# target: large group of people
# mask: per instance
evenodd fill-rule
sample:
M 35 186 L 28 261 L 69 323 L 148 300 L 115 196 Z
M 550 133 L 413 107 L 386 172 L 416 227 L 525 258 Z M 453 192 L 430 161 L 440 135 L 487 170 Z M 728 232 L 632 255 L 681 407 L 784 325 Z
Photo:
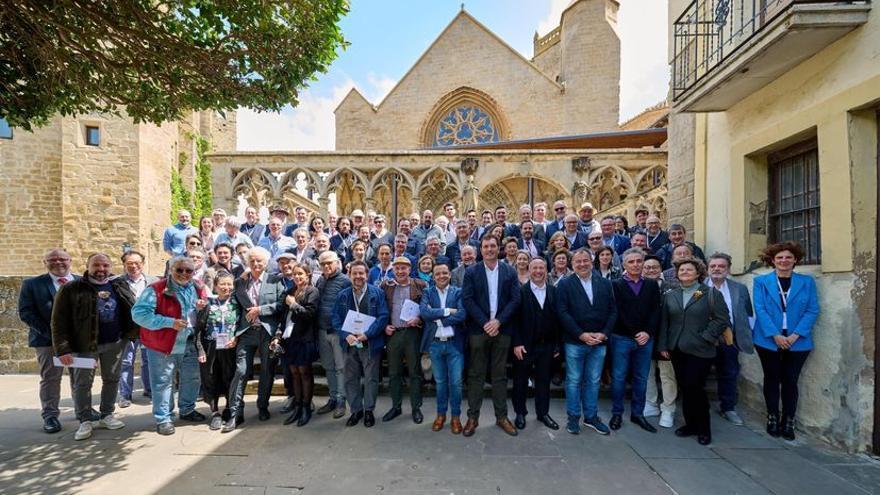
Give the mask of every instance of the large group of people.
M 385 215 L 359 210 L 325 219 L 302 208 L 273 207 L 265 226 L 251 205 L 240 219 L 218 209 L 194 223 L 190 213 L 182 210 L 162 238 L 169 259 L 161 279 L 144 273 L 145 255 L 133 249 L 121 255 L 122 273 L 114 275 L 114 259 L 104 252 L 89 255 L 82 277 L 71 273 L 72 258 L 61 247 L 45 253 L 46 273 L 23 282 L 19 310 L 39 362 L 43 429 L 50 434 L 61 430 L 58 406 L 63 366 L 69 367 L 78 441 L 91 437 L 93 428 L 124 428 L 114 410 L 132 405 L 136 356 L 141 351 L 143 394 L 151 399 L 158 434 L 173 435 L 175 420 L 209 424 L 210 429 L 231 433 L 245 421 L 245 384 L 257 374 L 257 419 L 270 420 L 269 400 L 278 370 L 283 375 L 287 398 L 281 410 L 284 425 L 306 426 L 317 413 L 372 428 L 384 357 L 392 406 L 380 418 L 387 424 L 403 414 L 404 382 L 409 392 L 409 416 L 418 425 L 424 421 L 422 393 L 426 379 L 436 384 L 436 414 L 430 428 L 471 437 L 478 428 L 487 375 L 497 427 L 513 437 L 527 425 L 529 387 L 533 387 L 535 417 L 547 429 L 561 428 L 549 414 L 551 384 L 564 382 L 566 431 L 577 435 L 584 427 L 603 435 L 622 428 L 627 388 L 631 389 L 630 422 L 650 433 L 658 431 L 646 418 L 658 415 L 660 428 L 674 427 L 677 400 L 681 398 L 682 418 L 675 434 L 711 443 L 710 406 L 705 389 L 707 374 L 715 366 L 721 417 L 737 425 L 744 422 L 736 411 L 740 353 L 757 352 L 763 368 L 768 434 L 794 439 L 799 375 L 812 347 L 811 333 L 819 311 L 814 279 L 793 271 L 805 254 L 795 242 L 769 245 L 760 256 L 772 270 L 755 278 L 752 291 L 730 278 L 731 257 L 721 252 L 706 257 L 679 223 L 663 229 L 659 217 L 638 209 L 632 227 L 624 216 L 597 217 L 589 202 L 572 209 L 561 201 L 519 207 L 517 222 L 509 222 L 505 206 L 458 216 L 454 203 L 446 203 L 440 216 L 429 210 L 401 218 L 392 233 Z M 315 410 L 313 362 L 320 361 L 327 376 L 328 400 Z M 612 404 L 607 424 L 597 400 L 603 379 L 610 386 Z M 100 408 L 93 409 L 91 393 L 96 365 L 102 374 Z M 512 365 L 513 422 L 508 411 L 508 364 Z M 209 416 L 198 411 L 199 399 L 207 404 Z M 467 381 L 467 409 L 461 409 Z

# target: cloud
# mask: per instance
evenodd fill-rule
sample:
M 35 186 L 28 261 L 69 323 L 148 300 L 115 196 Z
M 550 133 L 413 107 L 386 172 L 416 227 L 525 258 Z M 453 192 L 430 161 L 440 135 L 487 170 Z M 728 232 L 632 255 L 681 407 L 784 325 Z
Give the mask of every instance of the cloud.
M 543 36 L 553 29 L 559 26 L 561 16 L 563 11 L 571 4 L 573 0 L 549 0 L 549 13 L 538 23 L 537 30 L 539 36 Z
M 620 3 L 618 21 L 621 45 L 620 118 L 622 122 L 636 115 L 646 108 L 667 99 L 669 84 L 668 47 L 667 16 L 667 0 L 627 0 Z
M 328 94 L 322 95 L 310 89 L 303 91 L 300 95 L 299 105 L 295 108 L 288 106 L 280 112 L 268 112 L 260 113 L 244 108 L 238 110 L 237 120 L 239 151 L 334 150 L 335 148 L 335 120 L 333 111 L 342 100 L 355 85 L 354 81 L 349 78 L 342 83 L 331 88 Z M 374 105 L 386 96 L 397 81 L 385 76 L 368 73 L 365 87 L 358 87 Z

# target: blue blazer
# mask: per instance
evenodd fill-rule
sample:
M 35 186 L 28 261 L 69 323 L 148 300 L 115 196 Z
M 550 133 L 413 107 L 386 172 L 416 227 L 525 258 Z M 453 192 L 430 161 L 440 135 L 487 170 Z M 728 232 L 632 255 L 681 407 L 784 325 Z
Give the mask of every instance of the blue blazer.
M 482 261 L 473 266 L 469 267 L 465 273 L 462 290 L 462 296 L 467 315 L 467 321 L 466 325 L 470 334 L 477 335 L 484 333 L 483 327 L 490 319 L 490 308 L 485 266 Z M 516 313 L 520 303 L 519 281 L 515 270 L 505 263 L 498 261 L 498 299 L 496 317 L 501 323 L 501 333 L 509 335 L 512 333 L 512 320 Z
M 376 286 L 366 285 L 366 296 L 369 305 L 366 314 L 377 318 L 365 333 L 368 339 L 369 350 L 373 356 L 380 354 L 384 346 L 384 330 L 389 320 L 389 313 L 384 292 Z M 332 316 L 332 324 L 338 335 L 343 350 L 349 347 L 345 337 L 349 334 L 341 330 L 348 310 L 354 310 L 353 288 L 349 286 L 339 292 Z
M 569 247 L 569 251 L 573 252 L 579 248 L 584 247 L 588 245 L 587 238 L 587 234 L 578 230 L 575 240 Z
M 47 273 L 24 280 L 19 297 L 18 311 L 20 320 L 29 326 L 28 341 L 28 347 L 47 347 L 52 345 L 51 332 L 51 315 L 56 291 L 51 276 Z M 71 274 L 70 281 L 77 280 L 79 276 Z
M 456 308 L 456 314 L 443 318 L 444 310 L 440 308 L 440 300 L 437 288 L 432 286 L 423 293 L 420 303 L 420 311 L 421 317 L 424 322 L 424 329 L 420 348 L 421 352 L 428 352 L 438 329 L 436 320 L 440 319 L 444 326 L 451 326 L 454 332 L 453 345 L 463 354 L 467 330 L 464 326 L 466 318 L 466 310 L 461 295 L 462 289 L 450 285 L 447 289 L 446 308 Z
M 626 237 L 618 234 L 614 234 L 612 238 L 611 246 L 612 248 L 618 256 L 622 256 L 625 251 L 631 247 L 630 240 Z
M 819 315 L 819 307 L 815 280 L 810 276 L 793 272 L 787 303 L 787 321 L 789 334 L 795 333 L 800 336 L 791 347 L 791 351 L 805 351 L 813 349 L 812 329 Z M 753 296 L 756 318 L 753 334 L 753 339 L 756 346 L 771 350 L 778 350 L 772 336 L 781 334 L 782 326 L 782 304 L 775 271 L 753 278 Z
M 557 286 L 557 296 L 558 311 L 564 332 L 566 343 L 586 345 L 578 338 L 583 332 L 599 332 L 609 335 L 613 332 L 617 318 L 617 307 L 613 294 L 611 282 L 595 275 L 591 276 L 593 292 L 592 302 L 589 301 L 578 276 L 573 273 L 559 282 Z
M 532 240 L 537 250 L 539 257 L 543 255 L 545 251 L 546 247 L 545 243 L 533 238 Z M 525 241 L 521 237 L 518 241 L 518 246 L 520 250 L 525 249 Z

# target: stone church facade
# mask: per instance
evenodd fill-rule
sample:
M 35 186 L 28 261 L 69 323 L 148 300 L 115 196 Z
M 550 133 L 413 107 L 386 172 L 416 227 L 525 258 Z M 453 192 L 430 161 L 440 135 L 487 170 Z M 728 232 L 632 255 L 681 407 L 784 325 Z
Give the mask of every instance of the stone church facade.
M 648 112 L 633 120 L 638 129 L 619 126 L 620 41 L 616 29 L 618 3 L 614 0 L 577 0 L 563 13 L 558 27 L 542 37 L 535 36 L 533 58 L 525 58 L 463 9 L 378 105 L 368 101 L 357 89 L 352 89 L 336 108 L 336 151 L 249 153 L 212 153 L 214 204 L 235 210 L 243 197 L 249 204 L 303 206 L 326 215 L 334 193 L 337 214 L 365 207 L 391 214 L 392 198 L 397 198 L 397 216 L 427 208 L 436 209 L 449 200 L 464 208 L 490 208 L 564 199 L 571 205 L 590 200 L 599 210 L 625 214 L 642 205 L 665 216 L 666 167 L 665 118 Z M 651 127 L 652 142 L 647 146 L 638 140 Z M 560 137 L 579 137 L 561 145 Z

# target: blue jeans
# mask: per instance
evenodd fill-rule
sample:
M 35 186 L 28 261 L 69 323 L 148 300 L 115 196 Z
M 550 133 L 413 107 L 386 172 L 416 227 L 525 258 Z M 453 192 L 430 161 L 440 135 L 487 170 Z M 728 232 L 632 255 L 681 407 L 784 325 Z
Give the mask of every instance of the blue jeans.
M 598 396 L 601 373 L 603 368 L 606 349 L 605 345 L 590 346 L 583 344 L 575 344 L 565 343 L 566 379 L 565 385 L 567 413 L 569 417 L 580 417 L 582 411 L 584 419 L 590 419 L 598 416 Z
M 187 341 L 184 354 L 165 354 L 148 348 L 149 371 L 152 387 L 152 398 L 153 414 L 157 424 L 167 423 L 172 421 L 171 415 L 173 406 L 173 386 L 175 369 L 179 372 L 179 395 L 178 399 L 180 415 L 186 415 L 194 410 L 200 386 L 198 355 L 195 345 L 192 341 Z
M 433 373 L 437 388 L 436 395 L 437 411 L 438 415 L 445 415 L 447 411 L 447 404 L 451 405 L 451 416 L 460 416 L 461 412 L 462 392 L 462 380 L 464 361 L 464 356 L 455 346 L 451 340 L 444 342 L 435 340 L 430 344 L 429 351 L 433 369 Z
M 119 396 L 124 399 L 131 400 L 133 395 L 134 375 L 134 365 L 138 348 L 140 348 L 141 354 L 141 379 L 143 383 L 143 389 L 145 394 L 151 393 L 150 380 L 148 368 L 148 364 L 147 349 L 140 345 L 139 339 L 132 341 L 128 341 L 123 351 L 122 358 L 121 373 L 119 385 Z
M 641 416 L 644 410 L 647 385 L 650 369 L 653 343 L 649 340 L 645 345 L 639 346 L 632 338 L 611 334 L 612 367 L 612 415 L 622 415 L 624 411 L 624 400 L 628 371 L 632 368 L 632 397 L 630 414 L 636 416 Z

